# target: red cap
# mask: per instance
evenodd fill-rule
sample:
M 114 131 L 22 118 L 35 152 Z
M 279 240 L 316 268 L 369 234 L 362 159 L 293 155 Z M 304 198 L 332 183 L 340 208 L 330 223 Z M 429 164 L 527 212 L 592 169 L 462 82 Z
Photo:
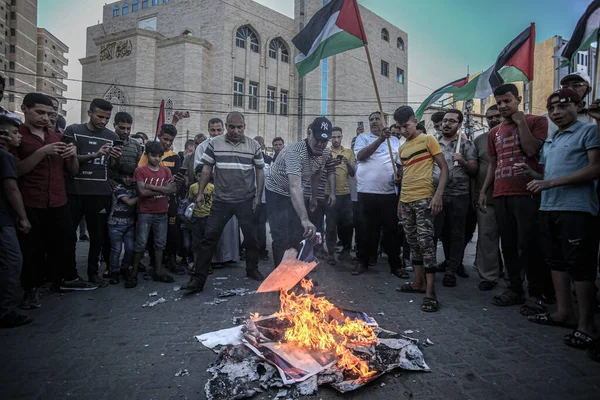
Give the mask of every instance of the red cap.
M 553 104 L 558 103 L 568 103 L 570 102 L 577 103 L 582 100 L 580 96 L 574 89 L 567 87 L 569 88 L 563 88 L 553 93 L 548 97 L 547 102 L 547 109 Z

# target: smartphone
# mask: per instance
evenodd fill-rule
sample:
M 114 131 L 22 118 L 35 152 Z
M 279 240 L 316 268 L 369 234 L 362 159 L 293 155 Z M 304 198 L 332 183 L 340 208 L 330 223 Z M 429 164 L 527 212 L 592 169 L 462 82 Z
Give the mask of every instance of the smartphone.
M 60 139 L 60 142 L 64 143 L 68 145 L 69 144 L 74 143 L 74 138 L 70 136 L 63 135 Z
M 363 128 L 364 130 L 364 122 L 362 121 L 358 121 L 358 128 Z
M 342 154 L 339 155 L 335 158 L 340 161 L 343 161 L 344 157 Z
M 178 175 L 185 176 L 187 173 L 187 168 L 183 167 L 181 167 L 178 171 L 177 173 Z
M 123 147 L 124 145 L 125 144 L 123 140 L 114 140 L 113 142 L 113 146 L 116 147 Z

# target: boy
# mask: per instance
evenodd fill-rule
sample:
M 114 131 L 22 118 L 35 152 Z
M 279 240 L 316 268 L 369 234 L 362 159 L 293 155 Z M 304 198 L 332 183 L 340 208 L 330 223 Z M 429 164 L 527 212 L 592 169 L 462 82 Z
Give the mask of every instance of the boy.
M 166 246 L 168 223 L 167 213 L 169 208 L 168 195 L 175 193 L 176 185 L 170 170 L 166 167 L 160 165 L 164 153 L 163 146 L 158 142 L 149 142 L 144 150 L 147 158 L 147 164 L 136 169 L 133 180 L 136 184 L 139 198 L 138 203 L 138 221 L 136 227 L 133 266 L 132 274 L 125 283 L 125 288 L 134 288 L 137 284 L 137 274 L 141 259 L 145 250 L 151 229 L 154 235 L 154 250 L 155 260 L 154 270 L 151 275 L 153 280 L 166 283 L 174 282 L 173 277 L 165 273 L 162 268 L 163 252 Z
M 138 201 L 136 189 L 133 183 L 133 175 L 136 168 L 129 164 L 121 164 L 119 171 L 120 176 L 116 179 L 118 183 L 113 192 L 112 206 L 108 221 L 108 228 L 111 245 L 109 284 L 118 284 L 120 274 L 127 278 L 129 266 L 133 263 L 133 251 L 135 236 L 135 207 Z M 122 262 L 120 262 L 120 256 L 124 245 L 124 256 Z
M 596 190 L 597 180 L 600 176 L 600 146 L 597 122 L 593 124 L 578 121 L 578 114 L 584 105 L 579 94 L 571 88 L 563 88 L 549 96 L 547 102 L 548 115 L 557 128 L 543 145 L 540 161 L 544 166 L 544 175 L 540 174 L 525 163 L 515 164 L 515 173 L 525 173 L 535 179 L 527 184 L 527 190 L 537 194 L 541 192 L 540 214 L 542 240 L 546 262 L 550 267 L 557 298 L 557 310 L 553 313 L 543 313 L 528 317 L 529 321 L 543 325 L 567 327 L 575 330 L 564 337 L 565 345 L 581 349 L 587 349 L 597 333 L 594 324 L 596 261 L 598 246 L 596 230 L 599 205 Z M 600 120 L 600 100 L 595 100 L 587 114 L 596 120 Z M 579 317 L 577 318 L 571 299 L 571 279 L 574 283 Z
M 206 224 L 212 203 L 214 190 L 214 185 L 211 178 L 210 182 L 206 186 L 204 192 L 205 203 L 200 205 L 201 204 L 196 203 L 193 213 L 192 220 L 192 245 L 194 260 L 198 260 L 198 251 L 200 247 L 200 243 L 205 231 Z M 195 183 L 190 186 L 189 193 L 190 201 L 195 202 L 198 195 L 199 184 Z M 202 174 L 203 164 L 199 164 L 195 170 L 196 181 L 199 182 Z M 212 265 L 209 269 L 209 274 L 212 274 Z
M 410 293 L 425 293 L 421 309 L 425 312 L 435 312 L 439 310 L 439 304 L 435 292 L 434 283 L 436 268 L 436 249 L 434 245 L 434 228 L 433 217 L 441 211 L 443 206 L 443 194 L 449 177 L 447 164 L 435 136 L 420 134 L 417 130 L 418 122 L 412 108 L 408 106 L 402 106 L 395 111 L 394 118 L 402 136 L 406 138 L 406 142 L 399 148 L 399 155 L 402 164 L 401 175 L 401 194 L 398 206 L 398 218 L 404 222 L 405 236 L 410 246 L 411 256 L 416 278 L 414 283 L 408 283 L 396 289 L 401 292 Z M 434 160 L 441 172 L 438 186 L 434 193 L 433 174 Z M 426 282 L 422 281 L 425 272 Z
M 30 317 L 10 311 L 10 304 L 14 295 L 20 275 L 22 262 L 22 256 L 17 239 L 16 229 L 25 234 L 30 230 L 31 226 L 26 214 L 21 195 L 17 186 L 17 175 L 15 158 L 1 147 L 6 143 L 12 141 L 11 137 L 18 137 L 18 122 L 4 115 L 0 115 L 0 182 L 2 186 L 0 193 L 0 328 L 10 328 L 20 326 L 33 322 Z

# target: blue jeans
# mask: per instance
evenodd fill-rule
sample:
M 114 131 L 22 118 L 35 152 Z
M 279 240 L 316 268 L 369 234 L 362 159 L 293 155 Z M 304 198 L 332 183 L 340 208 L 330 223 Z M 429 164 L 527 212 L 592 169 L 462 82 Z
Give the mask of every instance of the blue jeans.
M 133 253 L 135 237 L 135 224 L 130 225 L 108 225 L 108 228 L 111 245 L 110 260 L 110 272 L 119 272 L 119 268 L 128 268 L 133 262 Z M 124 246 L 124 256 L 122 262 L 120 262 L 120 257 Z
M 22 255 L 17 238 L 16 229 L 13 227 L 0 227 L 0 318 L 10 311 L 10 305 L 18 285 L 22 264 Z
M 154 251 L 161 251 L 166 248 L 168 225 L 168 218 L 167 213 L 157 214 L 139 213 L 135 234 L 135 239 L 134 252 L 139 253 L 143 253 L 146 249 L 148 239 L 151 229 L 154 237 Z

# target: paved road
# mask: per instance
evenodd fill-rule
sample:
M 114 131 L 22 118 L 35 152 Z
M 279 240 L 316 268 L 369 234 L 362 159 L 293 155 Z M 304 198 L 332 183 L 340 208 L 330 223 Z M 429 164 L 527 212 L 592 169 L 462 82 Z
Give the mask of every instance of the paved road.
M 203 388 L 208 376 L 204 370 L 216 356 L 194 339 L 194 335 L 233 326 L 232 316 L 247 316 L 251 311 L 266 314 L 277 311 L 278 299 L 274 294 L 233 297 L 218 305 L 204 305 L 216 297 L 216 288 L 257 288 L 257 284 L 244 278 L 244 268 L 240 265 L 216 271 L 203 293 L 187 296 L 172 289 L 186 281 L 187 277 L 177 277 L 177 284 L 164 284 L 140 280 L 140 285 L 131 291 L 116 285 L 87 293 L 53 294 L 42 298 L 43 307 L 28 313 L 36 320 L 28 326 L 0 332 L 0 353 L 2 357 L 0 379 L 0 399 L 205 399 Z M 315 276 L 321 285 L 317 288 L 337 305 L 362 310 L 376 317 L 381 326 L 394 331 L 414 330 L 413 336 L 433 341 L 436 345 L 424 349 L 424 356 L 433 373 L 415 373 L 387 374 L 369 386 L 343 396 L 331 389 L 323 388 L 312 399 L 500 399 L 505 400 L 600 399 L 600 364 L 592 362 L 585 353 L 563 346 L 562 337 L 568 331 L 558 328 L 546 328 L 529 323 L 518 312 L 518 308 L 498 308 L 489 303 L 492 296 L 503 288 L 484 294 L 477 289 L 478 280 L 473 270 L 469 279 L 459 279 L 459 286 L 451 289 L 442 287 L 440 275 L 438 294 L 442 307 L 439 313 L 427 314 L 420 311 L 421 296 L 400 294 L 393 290 L 399 282 L 382 262 L 358 279 L 350 275 L 351 265 L 320 266 Z M 151 308 L 141 308 L 155 290 L 168 301 Z M 84 265 L 87 246 L 79 244 L 78 251 L 80 265 Z M 470 266 L 473 256 L 473 244 L 467 250 L 466 264 Z M 189 369 L 190 376 L 174 377 L 183 368 Z M 255 397 L 259 399 L 273 399 L 274 392 Z M 270 264 L 264 263 L 261 270 L 270 272 Z

